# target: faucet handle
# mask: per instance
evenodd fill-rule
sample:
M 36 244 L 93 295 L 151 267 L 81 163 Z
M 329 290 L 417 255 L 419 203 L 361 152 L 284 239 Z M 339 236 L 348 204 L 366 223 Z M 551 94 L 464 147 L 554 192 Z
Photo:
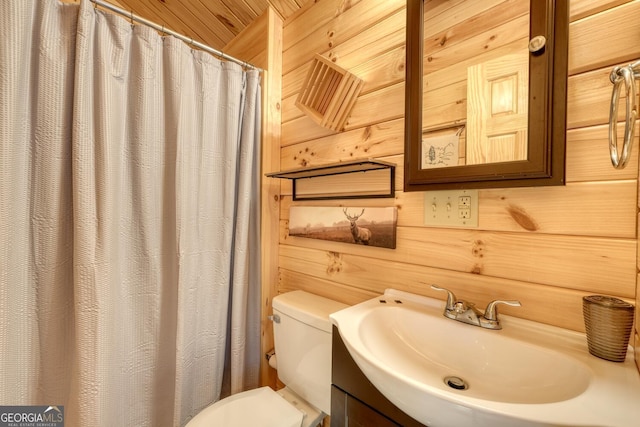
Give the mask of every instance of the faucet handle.
M 454 293 L 448 289 L 434 285 L 431 285 L 431 288 L 435 290 L 442 291 L 446 291 L 448 296 L 447 295 L 446 310 L 455 310 L 455 305 L 457 301 L 457 299 Z
M 484 318 L 491 321 L 498 321 L 497 312 L 497 304 L 505 304 L 511 306 L 521 306 L 520 301 L 514 300 L 496 300 L 489 303 L 485 309 Z

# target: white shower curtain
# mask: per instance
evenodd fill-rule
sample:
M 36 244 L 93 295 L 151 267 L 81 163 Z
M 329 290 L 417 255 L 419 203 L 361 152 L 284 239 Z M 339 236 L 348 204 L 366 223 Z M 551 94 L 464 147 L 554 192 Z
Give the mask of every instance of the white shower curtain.
M 78 5 L 49 0 L 0 0 L 0 364 L 0 405 L 64 405 L 66 426 L 182 426 L 206 405 L 220 398 L 224 377 L 232 393 L 258 386 L 259 338 L 258 170 L 260 122 L 260 74 L 216 59 L 177 40 L 94 8 L 87 0 Z

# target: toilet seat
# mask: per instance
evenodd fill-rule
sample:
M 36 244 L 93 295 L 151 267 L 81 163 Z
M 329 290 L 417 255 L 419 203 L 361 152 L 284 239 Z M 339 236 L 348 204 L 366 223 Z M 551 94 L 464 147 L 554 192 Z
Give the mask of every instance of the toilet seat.
M 244 427 L 300 427 L 302 423 L 303 413 L 290 404 L 281 396 L 270 387 L 266 386 L 233 395 L 212 404 L 201 411 L 185 427 L 219 427 L 223 426 Z

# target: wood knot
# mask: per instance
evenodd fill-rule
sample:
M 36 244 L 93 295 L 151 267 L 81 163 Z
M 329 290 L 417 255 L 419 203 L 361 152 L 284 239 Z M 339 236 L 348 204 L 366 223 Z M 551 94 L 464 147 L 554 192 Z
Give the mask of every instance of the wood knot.
M 535 221 L 524 209 L 514 205 L 510 205 L 507 207 L 507 211 L 514 221 L 524 229 L 528 231 L 535 231 L 539 230 L 539 226 Z
M 366 141 L 371 138 L 372 132 L 371 126 L 369 125 L 364 128 L 363 135 L 362 137 L 363 141 Z
M 479 258 L 483 258 L 484 256 L 484 251 L 485 245 L 483 241 L 481 240 L 475 240 L 473 243 L 471 252 L 473 256 Z
M 473 274 L 482 274 L 482 269 L 483 269 L 481 265 L 476 264 L 470 272 Z
M 331 251 L 327 252 L 328 262 L 326 273 L 329 275 L 333 275 L 341 272 L 342 268 L 342 263 L 341 254 L 337 252 Z

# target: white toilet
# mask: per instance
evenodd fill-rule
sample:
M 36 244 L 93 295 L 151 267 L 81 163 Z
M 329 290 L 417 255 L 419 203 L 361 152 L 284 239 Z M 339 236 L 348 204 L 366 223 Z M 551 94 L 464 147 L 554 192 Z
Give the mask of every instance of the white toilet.
M 330 414 L 331 374 L 331 324 L 328 315 L 348 306 L 341 303 L 303 291 L 298 290 L 276 296 L 273 301 L 275 347 L 277 362 L 278 377 L 287 386 L 283 389 L 274 392 L 270 387 L 263 387 L 232 395 L 213 404 L 204 409 L 189 422 L 186 427 L 314 427 L 321 423 L 324 417 Z

